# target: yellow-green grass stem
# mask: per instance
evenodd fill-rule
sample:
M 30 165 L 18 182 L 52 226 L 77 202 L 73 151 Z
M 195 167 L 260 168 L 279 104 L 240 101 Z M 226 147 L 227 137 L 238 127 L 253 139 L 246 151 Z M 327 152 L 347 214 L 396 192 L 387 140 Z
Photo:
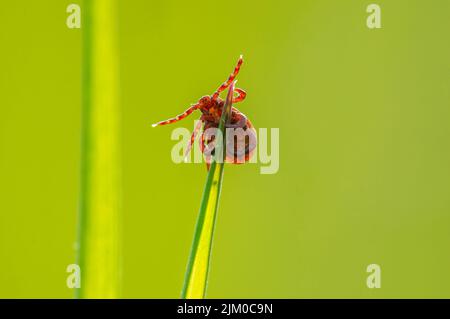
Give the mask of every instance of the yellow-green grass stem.
M 234 92 L 234 83 L 232 83 L 229 88 L 225 105 L 222 114 L 218 128 L 222 135 L 222 139 L 218 141 L 215 147 L 215 153 L 208 173 L 194 234 L 194 237 L 189 258 L 183 287 L 181 297 L 188 299 L 196 299 L 205 298 L 212 247 L 215 224 L 219 203 L 223 174 L 226 150 L 225 148 L 226 142 L 225 125 L 229 120 L 231 112 L 233 94 Z
M 82 26 L 83 34 L 83 79 L 82 88 L 83 92 L 81 166 L 80 202 L 79 207 L 78 244 L 77 262 L 81 272 L 81 285 L 76 294 L 78 298 L 119 298 L 120 282 L 120 170 L 119 141 L 120 132 L 118 49 L 116 24 L 117 20 L 117 10 L 115 0 L 89 0 L 84 2 Z

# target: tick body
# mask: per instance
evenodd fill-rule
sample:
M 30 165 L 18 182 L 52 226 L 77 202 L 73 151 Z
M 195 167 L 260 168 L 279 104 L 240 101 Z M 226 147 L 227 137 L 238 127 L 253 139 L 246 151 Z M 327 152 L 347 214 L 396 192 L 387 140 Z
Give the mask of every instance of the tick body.
M 200 120 L 194 129 L 185 154 L 187 156 L 198 134 L 201 133 L 200 142 L 200 146 L 208 165 L 212 155 L 214 155 L 215 138 L 214 134 L 209 133 L 217 128 L 226 102 L 220 98 L 220 93 L 227 89 L 235 79 L 239 72 L 243 61 L 241 55 L 234 70 L 225 82 L 211 95 L 204 96 L 195 104 L 182 113 L 173 118 L 153 124 L 153 127 L 163 125 L 174 123 L 182 120 L 198 109 L 201 113 Z M 234 129 L 232 135 L 227 135 L 226 144 L 226 152 L 225 161 L 230 163 L 237 164 L 244 163 L 250 159 L 256 147 L 256 133 L 252 124 L 248 118 L 236 108 L 232 107 L 230 119 L 226 126 L 226 131 L 231 131 L 228 129 Z M 240 88 L 236 88 L 234 92 L 238 94 L 233 97 L 233 104 L 243 101 L 246 97 L 246 92 Z

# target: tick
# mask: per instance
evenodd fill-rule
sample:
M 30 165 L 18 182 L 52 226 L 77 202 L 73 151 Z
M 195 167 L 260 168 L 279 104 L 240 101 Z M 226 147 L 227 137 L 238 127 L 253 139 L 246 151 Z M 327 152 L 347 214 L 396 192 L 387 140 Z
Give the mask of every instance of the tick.
M 192 134 L 184 156 L 188 155 L 197 136 L 201 131 L 201 136 L 199 144 L 201 150 L 205 157 L 208 167 L 211 159 L 211 155 L 214 155 L 215 139 L 214 134 L 207 133 L 217 129 L 226 102 L 220 96 L 221 92 L 227 89 L 235 79 L 239 72 L 243 62 L 242 54 L 233 71 L 226 81 L 220 85 L 216 91 L 211 95 L 207 95 L 200 98 L 197 103 L 192 105 L 182 113 L 173 118 L 153 124 L 153 127 L 175 123 L 185 118 L 197 110 L 201 111 L 201 116 Z M 236 108 L 232 107 L 230 119 L 226 125 L 226 129 L 233 129 L 233 134 L 227 135 L 226 144 L 226 152 L 225 161 L 229 163 L 238 164 L 246 162 L 251 158 L 256 147 L 256 132 L 250 120 L 241 112 Z M 238 94 L 233 97 L 232 103 L 242 102 L 246 97 L 246 92 L 239 88 L 235 88 L 234 92 Z

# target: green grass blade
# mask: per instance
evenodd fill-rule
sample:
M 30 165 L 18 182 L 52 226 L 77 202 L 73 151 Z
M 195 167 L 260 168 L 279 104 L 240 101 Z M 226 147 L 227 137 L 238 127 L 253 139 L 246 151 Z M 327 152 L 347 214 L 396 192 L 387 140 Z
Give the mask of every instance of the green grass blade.
M 83 40 L 83 97 L 81 179 L 81 186 L 78 235 L 79 239 L 77 261 L 81 270 L 81 288 L 77 289 L 77 298 L 115 298 L 119 296 L 119 283 L 120 267 L 119 263 L 120 245 L 119 217 L 120 213 L 120 193 L 119 128 L 119 87 L 117 35 L 116 24 L 117 19 L 115 1 L 111 0 L 85 1 L 82 20 Z
M 194 235 L 193 241 L 189 258 L 181 297 L 190 299 L 197 298 L 205 298 L 213 236 L 220 195 L 223 176 L 225 147 L 225 123 L 227 123 L 231 113 L 232 101 L 234 89 L 234 83 L 232 83 L 229 88 L 224 110 L 219 125 L 219 129 L 222 133 L 223 137 L 222 141 L 216 145 L 215 150 L 216 156 L 222 156 L 221 160 L 213 159 L 208 173 Z

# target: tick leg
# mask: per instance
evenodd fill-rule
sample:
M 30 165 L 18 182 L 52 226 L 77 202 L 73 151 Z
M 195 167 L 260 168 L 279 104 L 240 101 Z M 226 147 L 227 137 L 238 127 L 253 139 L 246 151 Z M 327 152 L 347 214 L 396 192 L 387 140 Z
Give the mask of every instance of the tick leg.
M 197 135 L 200 130 L 203 123 L 203 121 L 202 120 L 198 120 L 198 121 L 191 136 L 191 138 L 184 155 L 184 161 L 187 162 L 187 158 L 190 151 Z
M 233 103 L 235 103 L 243 101 L 246 97 L 246 92 L 243 90 L 239 88 L 235 88 L 235 92 L 239 95 L 233 98 Z
M 199 108 L 199 104 L 198 103 L 194 105 L 193 105 L 187 109 L 187 110 L 173 118 L 153 124 L 152 123 L 152 127 L 174 123 L 181 120 L 185 118 L 197 109 Z
M 217 98 L 221 92 L 225 90 L 234 80 L 239 72 L 241 66 L 243 62 L 243 58 L 242 55 L 241 55 L 233 72 L 228 78 L 216 91 L 212 96 L 212 98 L 213 100 L 218 99 Z

